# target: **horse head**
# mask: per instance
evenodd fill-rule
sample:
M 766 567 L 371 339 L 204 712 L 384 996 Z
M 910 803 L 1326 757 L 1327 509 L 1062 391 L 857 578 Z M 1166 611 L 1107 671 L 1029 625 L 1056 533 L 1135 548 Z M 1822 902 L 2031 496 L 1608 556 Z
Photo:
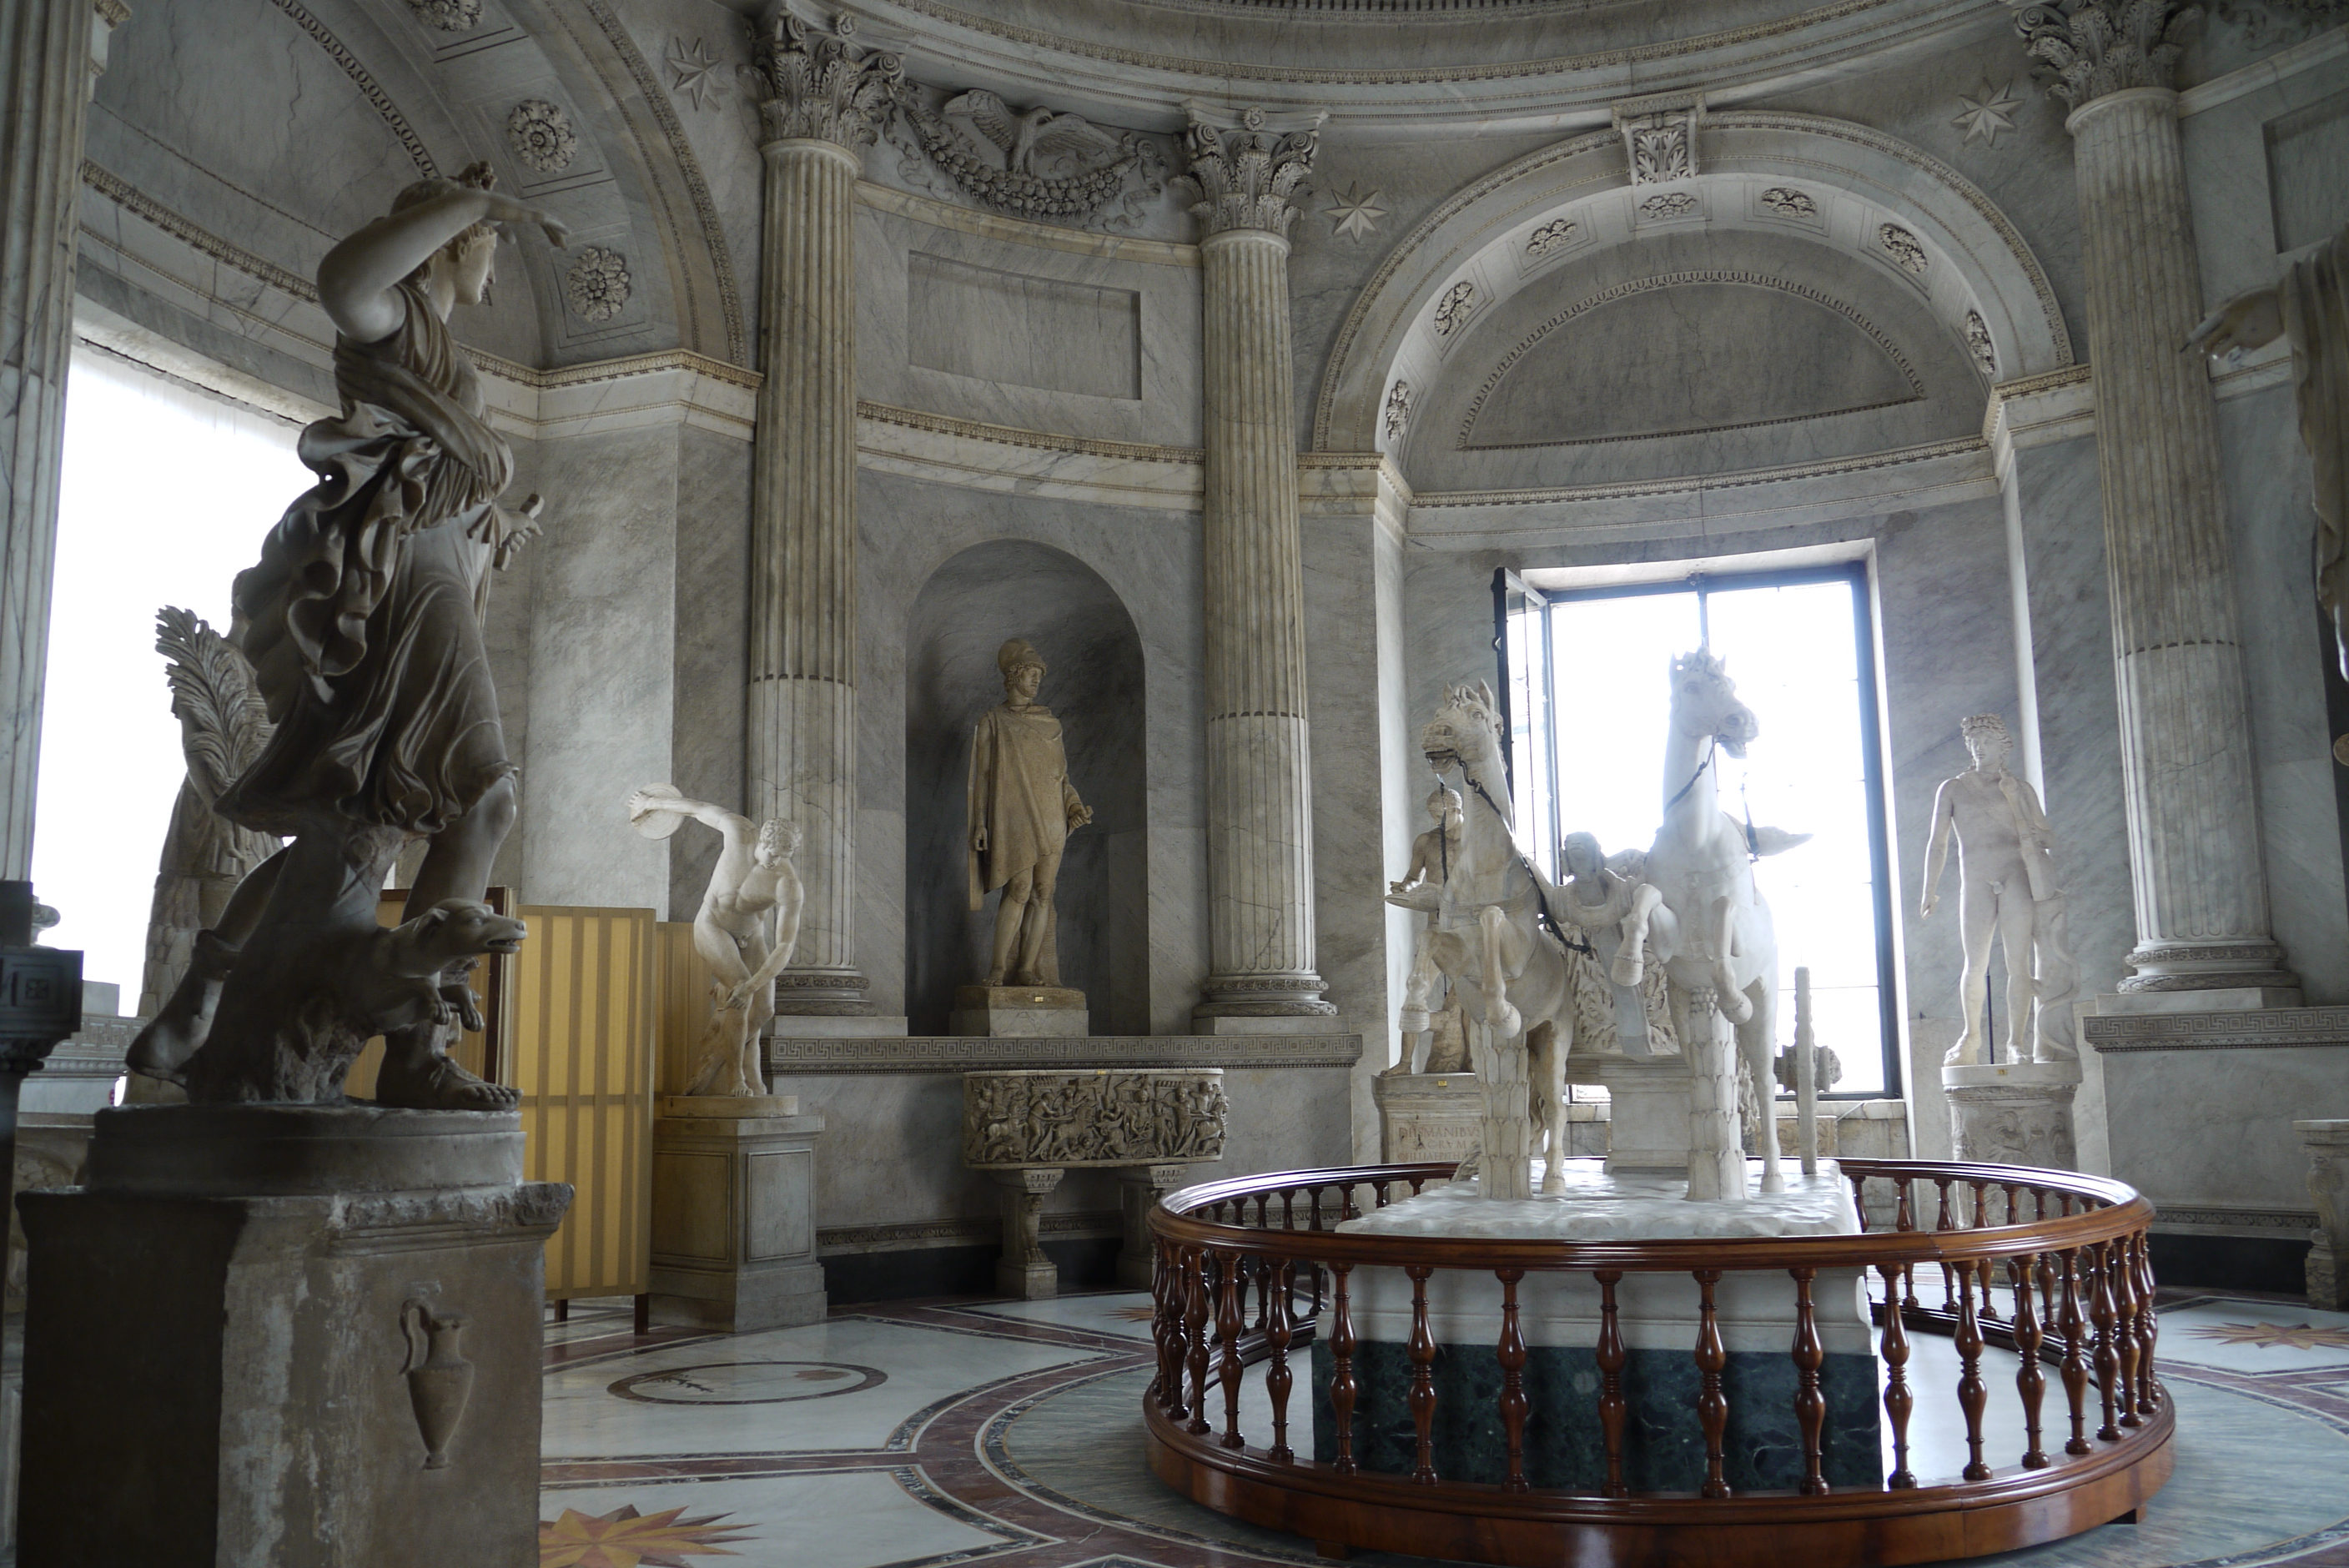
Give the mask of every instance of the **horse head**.
M 1472 780 L 1499 779 L 1501 769 L 1501 721 L 1492 687 L 1481 681 L 1475 686 L 1454 685 L 1447 688 L 1444 699 L 1422 730 L 1422 750 L 1439 775 L 1459 766 Z
M 1704 649 L 1672 658 L 1671 668 L 1671 714 L 1674 729 L 1684 738 L 1716 740 L 1733 758 L 1744 758 L 1746 746 L 1759 736 L 1759 721 L 1752 710 L 1735 697 L 1734 683 L 1726 676 L 1724 661 Z

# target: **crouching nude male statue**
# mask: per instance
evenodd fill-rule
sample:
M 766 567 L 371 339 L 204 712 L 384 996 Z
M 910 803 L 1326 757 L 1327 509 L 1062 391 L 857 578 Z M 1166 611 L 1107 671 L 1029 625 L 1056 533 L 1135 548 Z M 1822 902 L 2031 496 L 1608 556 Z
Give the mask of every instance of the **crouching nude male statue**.
M 626 803 L 632 823 L 649 837 L 667 838 L 689 819 L 719 831 L 724 843 L 693 923 L 696 950 L 712 968 L 712 1016 L 696 1052 L 698 1065 L 686 1093 L 694 1096 L 761 1096 L 768 1092 L 758 1051 L 763 1025 L 774 1016 L 772 984 L 795 948 L 805 893 L 791 860 L 801 843 L 797 824 L 778 818 L 755 825 L 745 816 L 706 802 L 684 799 L 671 787 L 661 783 L 633 791 Z M 767 929 L 771 912 L 775 927 L 771 946 Z

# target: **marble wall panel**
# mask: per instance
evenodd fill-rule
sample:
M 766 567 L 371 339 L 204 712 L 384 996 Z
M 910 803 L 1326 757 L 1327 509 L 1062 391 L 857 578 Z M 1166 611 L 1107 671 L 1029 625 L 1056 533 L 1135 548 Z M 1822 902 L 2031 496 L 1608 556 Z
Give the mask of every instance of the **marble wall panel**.
M 752 449 L 740 440 L 688 427 L 679 431 L 675 587 L 670 781 L 687 795 L 740 810 L 743 801 L 749 595 L 749 515 Z M 721 844 L 714 833 L 686 830 L 670 838 L 667 919 L 690 920 L 697 911 Z
M 2283 252 L 2324 238 L 2349 222 L 2349 193 L 2344 193 L 2338 171 L 2349 151 L 2349 57 L 2337 53 L 2298 68 L 2258 73 L 2256 83 L 2220 83 L 2183 95 L 2180 143 L 2205 294 L 2211 304 L 2275 281 Z
M 968 378 L 1097 397 L 1140 400 L 1140 294 L 969 265 L 949 258 L 916 251 L 908 257 L 907 349 L 910 365 Z
M 1044 498 L 972 490 L 867 471 L 860 476 L 860 776 L 867 784 L 859 842 L 861 908 L 856 958 L 874 985 L 874 999 L 905 995 L 906 854 L 921 826 L 905 820 L 901 781 L 908 777 L 907 718 L 920 594 L 940 567 L 972 547 L 1015 541 L 1075 559 L 1130 617 L 1140 647 L 1141 702 L 1123 721 L 1139 727 L 1143 793 L 1140 843 L 1115 844 L 1101 834 L 1105 870 L 1138 853 L 1148 909 L 1138 1032 L 1185 1034 L 1206 966 L 1203 711 L 1199 686 L 1203 635 L 1197 519 L 1190 513 L 1101 507 Z M 999 681 L 970 694 L 971 714 L 1001 699 Z M 1129 925 L 1111 933 L 1112 950 L 1131 954 L 1138 941 Z M 952 854 L 956 904 L 962 903 L 959 832 Z M 969 715 L 957 715 L 951 727 L 957 748 L 966 742 Z M 1058 684 L 1057 674 L 1047 676 L 1047 706 Z M 1053 606 L 1039 603 L 1037 619 L 1052 617 Z M 960 815 L 959 773 L 952 793 Z M 994 642 L 984 649 L 990 673 Z
M 531 604 L 527 749 L 523 762 L 520 894 L 528 903 L 666 909 L 671 893 L 668 855 L 630 831 L 621 805 L 631 788 L 669 777 L 672 761 L 679 432 L 672 427 L 602 434 L 539 443 L 538 481 L 547 500 L 543 536 L 530 547 L 535 556 Z
M 995 424 L 1113 440 L 1195 447 L 1201 443 L 1199 273 L 1194 267 L 1117 258 L 950 229 L 866 206 L 856 216 L 858 393 L 864 399 Z M 1132 297 L 1137 358 L 1114 389 L 1108 385 L 1113 345 L 1077 338 L 1031 310 L 944 315 L 944 304 L 916 286 L 916 269 L 930 276 L 990 274 L 1025 299 L 1071 298 L 1071 292 Z M 1080 389 L 1052 360 L 1071 356 L 1088 369 Z M 958 366 L 987 374 L 957 374 L 939 366 Z

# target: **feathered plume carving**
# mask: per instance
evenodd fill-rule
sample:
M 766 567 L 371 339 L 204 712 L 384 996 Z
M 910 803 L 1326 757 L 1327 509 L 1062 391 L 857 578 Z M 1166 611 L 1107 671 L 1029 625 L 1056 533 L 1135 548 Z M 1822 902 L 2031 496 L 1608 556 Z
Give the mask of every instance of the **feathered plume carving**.
M 165 656 L 173 715 L 180 719 L 191 779 L 207 809 L 257 757 L 273 733 L 263 697 L 255 688 L 253 669 L 243 654 L 191 611 L 168 605 L 158 612 L 156 649 Z

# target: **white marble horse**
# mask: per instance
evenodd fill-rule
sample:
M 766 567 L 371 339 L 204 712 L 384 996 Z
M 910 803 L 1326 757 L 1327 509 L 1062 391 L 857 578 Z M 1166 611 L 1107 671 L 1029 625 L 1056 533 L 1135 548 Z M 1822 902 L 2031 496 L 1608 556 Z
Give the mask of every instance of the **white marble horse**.
M 1564 949 L 1539 920 L 1553 892 L 1514 842 L 1509 797 L 1500 747 L 1500 719 L 1491 688 L 1454 685 L 1423 731 L 1422 749 L 1439 775 L 1459 771 L 1465 820 L 1459 857 L 1451 865 L 1429 951 L 1472 1021 L 1489 1027 L 1489 1042 L 1474 1058 L 1486 1094 L 1485 1133 L 1479 1158 L 1480 1188 L 1486 1197 L 1528 1197 L 1535 1130 L 1547 1140 L 1543 1191 L 1562 1191 L 1565 1152 L 1564 1059 L 1574 1040 L 1575 995 Z
M 1671 660 L 1671 719 L 1666 745 L 1663 819 L 1625 923 L 1612 976 L 1619 984 L 1639 984 L 1644 946 L 1653 951 L 1686 1006 L 1681 1037 L 1693 1073 L 1690 1198 L 1744 1197 L 1744 1165 L 1737 1132 L 1735 1058 L 1723 1050 L 1715 1014 L 1730 1023 L 1758 1091 L 1774 1084 L 1777 946 L 1770 908 L 1754 883 L 1753 861 L 1806 842 L 1809 835 L 1742 824 L 1720 809 L 1713 758 L 1716 747 L 1740 758 L 1759 732 L 1758 719 L 1736 696 L 1722 660 L 1702 650 Z M 1783 1191 L 1775 1115 L 1759 1118 L 1764 1192 Z

